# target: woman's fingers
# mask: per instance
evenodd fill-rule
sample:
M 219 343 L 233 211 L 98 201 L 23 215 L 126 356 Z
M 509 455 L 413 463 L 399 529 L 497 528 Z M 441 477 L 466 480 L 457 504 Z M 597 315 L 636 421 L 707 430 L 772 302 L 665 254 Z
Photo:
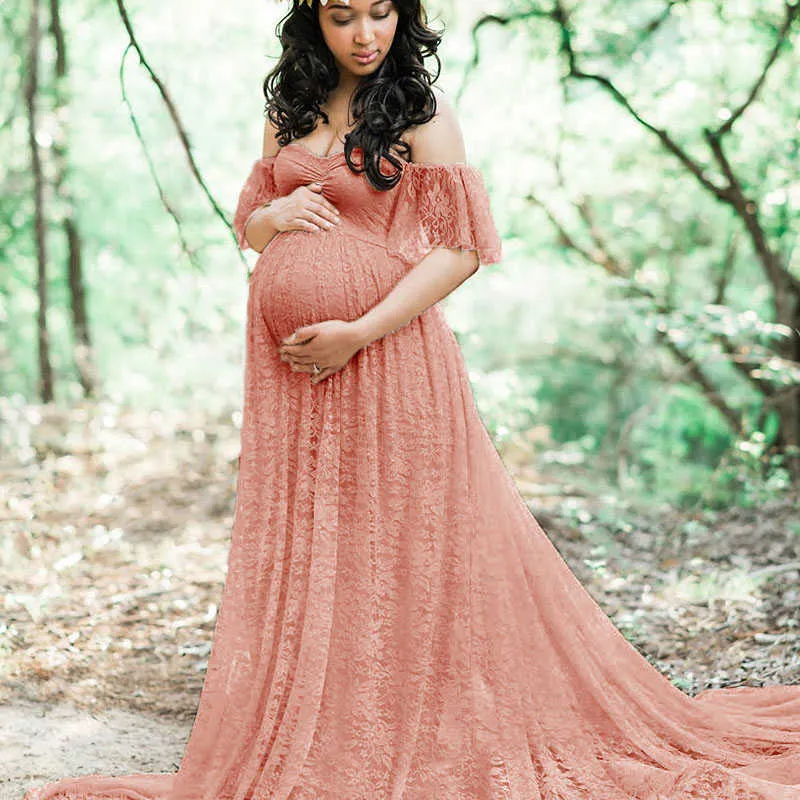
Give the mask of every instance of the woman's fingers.
M 327 230 L 331 230 L 338 223 L 338 219 L 330 219 L 323 215 L 330 212 L 324 212 L 313 209 L 306 209 L 306 218 L 317 227 Z
M 313 365 L 315 358 L 314 356 L 307 354 L 295 354 L 284 351 L 280 351 L 280 359 L 285 362 L 295 365 L 300 365 L 309 366 Z
M 322 194 L 322 184 L 318 182 L 313 182 L 307 185 L 311 193 L 306 207 L 311 209 L 315 213 L 320 216 L 324 217 L 333 223 L 338 222 L 340 217 L 338 209 Z
M 336 373 L 341 367 L 335 367 L 331 366 L 322 370 L 317 374 L 311 376 L 311 380 L 310 382 L 315 384 L 326 378 L 332 374 Z
M 298 357 L 281 354 L 281 360 L 289 363 L 290 369 L 294 372 L 306 372 L 312 374 L 312 382 L 317 382 L 321 379 L 335 372 L 337 368 L 331 367 L 325 367 L 315 374 L 314 365 L 314 359 L 311 357 Z
M 309 365 L 313 364 L 314 360 L 312 356 L 296 356 L 283 354 L 280 358 L 285 361 L 296 364 Z
M 312 205 L 303 205 L 296 213 L 293 223 L 294 229 L 298 229 L 313 232 L 317 232 L 322 229 L 326 230 L 330 230 L 340 222 L 340 218 L 334 213 L 320 204 L 315 203 Z
M 335 205 L 322 194 L 322 185 L 318 183 L 310 184 L 310 186 L 320 187 L 318 190 L 314 188 L 311 198 L 314 201 L 319 203 L 335 214 L 339 213 Z
M 329 230 L 340 221 L 338 213 L 330 207 L 321 202 L 311 201 L 303 209 L 304 218 L 312 222 L 315 226 Z
M 319 232 L 320 226 L 314 222 L 308 219 L 302 217 L 298 217 L 295 222 L 296 229 L 307 231 L 313 233 Z
M 297 372 L 313 372 L 313 366 L 310 364 L 304 364 L 292 363 L 290 366 L 291 370 Z
M 312 205 L 312 211 L 318 215 L 325 218 L 332 223 L 338 223 L 340 220 L 340 216 L 337 209 L 328 202 L 318 202 Z
M 323 184 L 317 181 L 305 185 L 305 187 L 311 191 L 313 199 L 322 203 L 328 207 L 331 210 L 338 213 L 338 209 L 322 194 Z

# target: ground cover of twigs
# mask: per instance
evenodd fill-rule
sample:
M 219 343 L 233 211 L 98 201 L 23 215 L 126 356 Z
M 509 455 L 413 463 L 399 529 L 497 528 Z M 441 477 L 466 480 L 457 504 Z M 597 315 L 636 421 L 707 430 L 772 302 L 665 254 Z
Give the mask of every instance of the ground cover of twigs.
M 0 704 L 67 704 L 88 710 L 115 709 L 168 717 L 172 722 L 189 724 L 196 711 L 226 569 L 239 451 L 239 415 L 128 412 L 111 405 L 88 405 L 66 410 L 4 402 L 1 410 L 0 569 L 3 609 L 0 625 Z M 578 469 L 544 473 L 533 452 L 522 458 L 518 450 L 503 455 L 531 509 L 580 580 L 628 638 L 658 669 L 691 695 L 709 686 L 800 682 L 800 526 L 796 501 L 780 498 L 757 509 L 685 513 L 667 510 L 644 515 L 607 496 L 588 495 Z

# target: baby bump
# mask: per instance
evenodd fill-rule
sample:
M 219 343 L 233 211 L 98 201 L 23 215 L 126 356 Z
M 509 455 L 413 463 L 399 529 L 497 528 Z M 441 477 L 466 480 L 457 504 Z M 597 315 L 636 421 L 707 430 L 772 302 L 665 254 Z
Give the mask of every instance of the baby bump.
M 401 261 L 390 257 L 380 244 L 359 239 L 338 230 L 313 232 L 299 231 L 280 232 L 273 238 L 259 257 L 250 290 L 257 292 L 256 300 L 272 337 L 277 341 L 289 335 L 298 327 L 329 319 L 355 320 L 383 298 L 402 275 L 404 268 Z

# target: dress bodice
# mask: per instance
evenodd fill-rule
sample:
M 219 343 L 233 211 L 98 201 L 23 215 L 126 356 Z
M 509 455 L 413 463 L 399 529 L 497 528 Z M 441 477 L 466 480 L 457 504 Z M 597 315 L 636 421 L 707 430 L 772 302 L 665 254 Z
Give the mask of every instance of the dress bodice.
M 350 224 L 378 235 L 383 234 L 395 197 L 394 190 L 384 191 L 375 189 L 363 173 L 357 173 L 350 169 L 343 151 L 327 156 L 320 156 L 310 151 L 303 145 L 293 142 L 279 151 L 273 165 L 275 186 L 279 196 L 288 195 L 301 185 L 316 181 L 321 183 L 323 196 L 336 206 L 343 220 Z M 361 151 L 356 149 L 353 156 L 354 163 L 360 164 Z
M 357 173 L 350 169 L 343 151 L 322 157 L 297 142 L 292 142 L 280 149 L 277 155 L 256 159 L 240 193 L 234 223 L 240 247 L 245 250 L 249 245 L 244 237 L 244 227 L 251 213 L 269 200 L 289 194 L 299 186 L 315 181 L 322 183 L 322 194 L 336 206 L 341 216 L 342 232 L 382 244 L 388 251 L 410 263 L 416 263 L 436 246 L 477 250 L 481 264 L 496 262 L 502 258 L 501 242 L 492 217 L 490 201 L 479 169 L 467 163 L 404 162 L 399 182 L 389 191 L 374 188 L 364 173 Z M 361 154 L 357 148 L 352 159 L 358 165 Z M 395 168 L 387 161 L 387 175 Z

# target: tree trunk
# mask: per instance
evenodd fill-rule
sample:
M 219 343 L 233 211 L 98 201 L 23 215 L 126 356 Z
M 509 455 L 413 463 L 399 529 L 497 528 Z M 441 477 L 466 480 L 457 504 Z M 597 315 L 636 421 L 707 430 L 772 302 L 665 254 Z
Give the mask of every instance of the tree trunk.
M 30 0 L 29 46 L 28 53 L 28 79 L 25 86 L 25 96 L 28 115 L 28 137 L 34 185 L 35 244 L 37 263 L 38 329 L 39 394 L 42 402 L 48 403 L 54 399 L 53 375 L 50 360 L 47 320 L 48 301 L 47 294 L 47 266 L 43 187 L 44 187 L 40 150 L 36 135 L 37 125 L 37 99 L 39 83 L 38 63 L 39 59 L 40 37 L 39 0 Z
M 60 0 L 50 0 L 51 31 L 56 55 L 56 65 L 54 85 L 54 112 L 58 125 L 53 150 L 55 166 L 55 191 L 60 203 L 63 229 L 67 246 L 67 284 L 69 288 L 73 329 L 73 359 L 85 397 L 96 396 L 97 382 L 91 336 L 86 303 L 86 289 L 83 270 L 82 243 L 73 196 L 70 189 L 68 147 L 69 149 L 68 111 L 70 100 L 67 77 L 68 68 L 66 40 L 60 16 Z

